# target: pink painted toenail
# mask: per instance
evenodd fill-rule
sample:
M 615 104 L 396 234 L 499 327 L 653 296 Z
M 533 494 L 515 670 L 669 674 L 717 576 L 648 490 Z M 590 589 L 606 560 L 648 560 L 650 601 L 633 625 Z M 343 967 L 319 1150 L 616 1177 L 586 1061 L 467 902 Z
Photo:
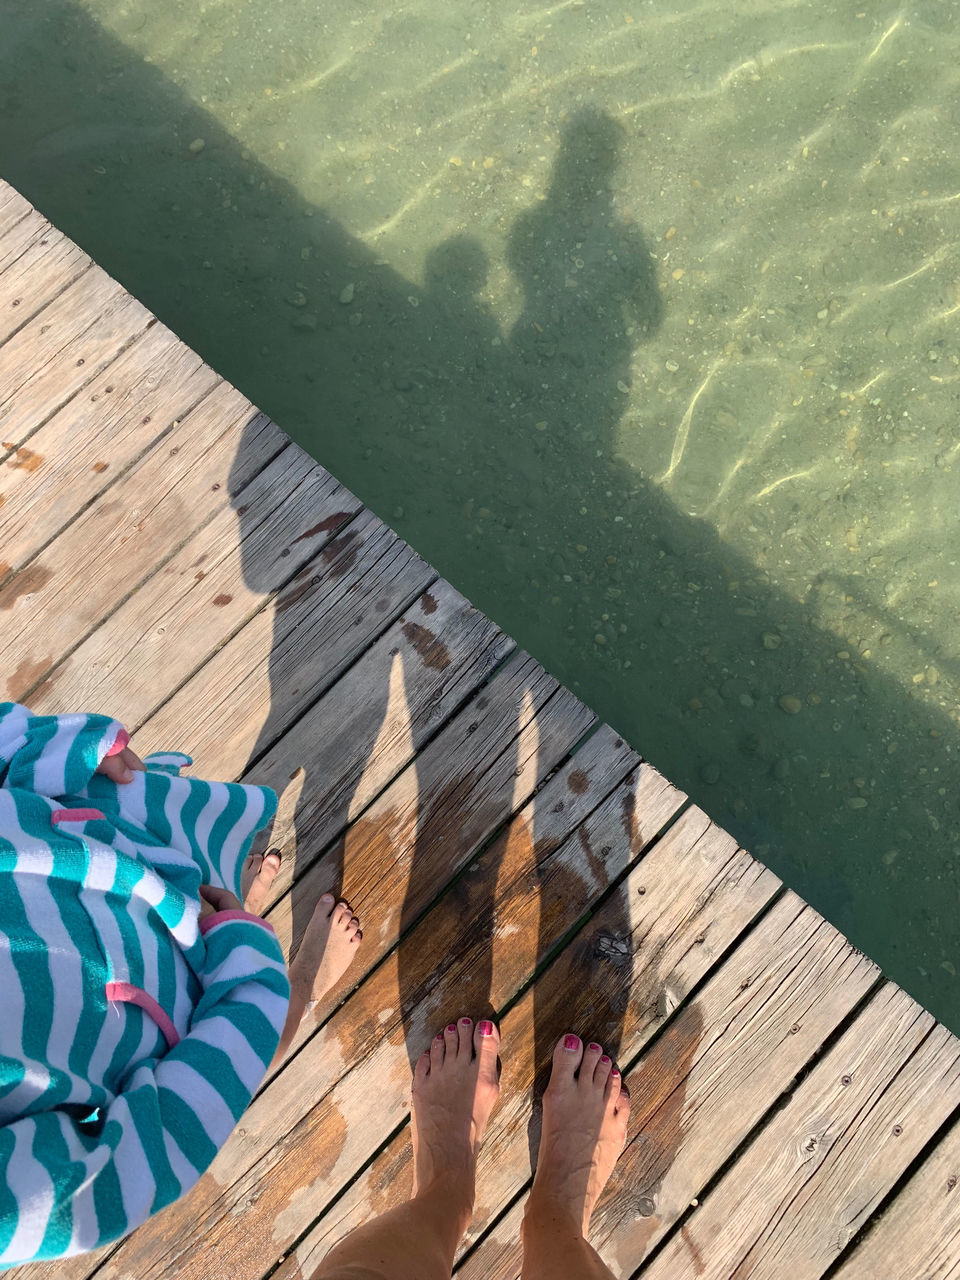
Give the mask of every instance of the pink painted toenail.
M 478 1029 L 482 1037 L 493 1035 L 493 1024 L 488 1021 L 481 1021 L 478 1025 Z
M 612 1076 L 618 1076 L 620 1075 L 620 1071 L 615 1067 L 614 1067 L 611 1073 Z
M 564 1049 L 568 1051 L 576 1051 L 580 1045 L 580 1041 L 578 1036 L 569 1033 L 564 1040 Z
M 456 1024 L 451 1024 L 445 1029 L 449 1032 L 455 1032 L 457 1028 L 456 1029 Z
M 442 1031 L 435 1036 L 435 1041 L 442 1042 L 444 1037 Z
M 460 1019 L 461 1025 L 466 1026 L 471 1026 L 472 1022 L 470 1018 L 466 1017 Z
M 600 1062 L 604 1064 L 608 1064 L 612 1061 L 609 1056 L 605 1054 L 601 1056 Z
M 588 1046 L 588 1050 L 595 1052 L 601 1052 L 602 1046 L 592 1041 Z

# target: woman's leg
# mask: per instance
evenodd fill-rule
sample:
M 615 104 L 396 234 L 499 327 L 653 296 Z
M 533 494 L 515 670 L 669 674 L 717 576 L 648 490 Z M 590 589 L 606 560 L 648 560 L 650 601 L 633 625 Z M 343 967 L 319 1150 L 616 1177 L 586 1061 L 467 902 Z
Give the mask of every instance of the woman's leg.
M 462 1018 L 439 1034 L 416 1064 L 413 1086 L 412 1129 L 414 1160 L 413 1198 L 352 1232 L 331 1251 L 314 1274 L 314 1280 L 450 1280 L 456 1249 L 473 1213 L 476 1158 L 486 1125 L 498 1094 L 497 1059 L 499 1040 L 494 1024 Z
M 612 1062 L 597 1043 L 583 1046 L 578 1036 L 567 1034 L 555 1048 L 551 1078 L 543 1100 L 543 1122 L 537 1170 L 524 1215 L 522 1231 L 524 1251 L 523 1280 L 613 1280 L 612 1274 L 586 1240 L 592 1210 L 624 1146 L 630 1099 Z

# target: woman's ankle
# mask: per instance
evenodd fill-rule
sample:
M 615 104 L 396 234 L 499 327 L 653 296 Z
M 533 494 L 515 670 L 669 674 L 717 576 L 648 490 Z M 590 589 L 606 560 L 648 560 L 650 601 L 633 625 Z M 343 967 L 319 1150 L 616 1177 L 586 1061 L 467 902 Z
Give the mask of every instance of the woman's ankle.
M 466 1232 L 473 1215 L 475 1195 L 475 1181 L 472 1175 L 452 1177 L 448 1174 L 437 1177 L 415 1191 L 412 1200 L 427 1208 L 441 1221 L 455 1226 L 461 1236 Z
M 586 1239 L 586 1225 L 583 1220 L 583 1213 L 572 1206 L 567 1198 L 552 1193 L 548 1187 L 538 1187 L 535 1183 L 528 1198 L 523 1217 L 523 1233 L 525 1238 L 548 1231 L 552 1238 L 562 1235 L 571 1239 Z

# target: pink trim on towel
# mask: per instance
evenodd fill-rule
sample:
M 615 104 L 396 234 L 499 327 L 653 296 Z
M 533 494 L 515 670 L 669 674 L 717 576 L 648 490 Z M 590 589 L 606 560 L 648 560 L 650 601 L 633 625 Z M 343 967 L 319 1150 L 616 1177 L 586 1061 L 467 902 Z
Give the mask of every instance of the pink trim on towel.
M 205 934 L 214 927 L 222 923 L 232 920 L 241 920 L 261 926 L 271 933 L 275 933 L 272 925 L 257 915 L 236 909 L 230 909 L 217 912 L 202 919 L 199 926 L 201 935 Z
M 51 823 L 70 822 L 81 822 L 106 819 L 104 813 L 98 809 L 90 808 L 81 808 L 71 809 L 61 808 L 54 810 L 51 814 Z
M 155 1022 L 167 1041 L 168 1046 L 171 1050 L 179 1043 L 181 1038 L 172 1020 L 155 999 L 142 989 L 126 982 L 114 982 L 106 983 L 105 991 L 108 1001 L 132 1003 L 141 1008 Z
M 118 734 L 113 744 L 106 753 L 107 757 L 113 756 L 118 754 L 128 746 L 130 739 L 130 735 L 125 729 L 121 729 Z

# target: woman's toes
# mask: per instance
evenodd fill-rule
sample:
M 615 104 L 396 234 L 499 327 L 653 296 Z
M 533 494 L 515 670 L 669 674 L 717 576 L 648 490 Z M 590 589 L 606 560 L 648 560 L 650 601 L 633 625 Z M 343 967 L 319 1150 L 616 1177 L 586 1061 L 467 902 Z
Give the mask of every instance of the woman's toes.
M 604 1100 L 608 1111 L 615 1111 L 621 1091 L 621 1076 L 618 1068 L 610 1064 L 609 1071 L 605 1081 L 604 1092 Z
M 271 888 L 280 870 L 281 858 L 279 851 L 275 849 L 269 849 L 265 854 L 257 853 L 249 855 L 244 864 L 241 879 L 243 901 L 246 909 L 256 914 L 262 914 L 270 899 Z
M 443 1063 L 445 1055 L 445 1037 L 443 1032 L 439 1032 L 434 1038 L 431 1044 L 429 1052 L 431 1070 L 438 1068 Z
M 248 855 L 243 864 L 241 875 L 241 881 L 242 897 L 246 899 L 261 869 L 263 858 L 261 854 L 256 853 Z
M 579 1083 L 583 1086 L 592 1086 L 596 1067 L 603 1053 L 602 1046 L 595 1042 L 589 1042 L 584 1049 L 579 1075 Z
M 472 1058 L 473 1042 L 473 1021 L 468 1017 L 461 1017 L 459 1020 L 458 1052 L 463 1055 L 468 1059 Z
M 486 1020 L 478 1023 L 473 1032 L 473 1047 L 478 1060 L 478 1074 L 480 1081 L 495 1085 L 498 1085 L 498 1071 L 497 1066 L 499 1047 L 499 1035 L 495 1024 Z
M 414 1088 L 422 1084 L 430 1072 L 431 1062 L 431 1051 L 428 1049 L 421 1054 L 415 1066 L 414 1073 Z
M 579 1037 L 572 1033 L 568 1033 L 561 1038 L 554 1051 L 553 1060 L 553 1067 L 550 1083 L 565 1084 L 572 1082 L 574 1074 L 579 1066 L 583 1056 L 583 1044 Z
M 452 1060 L 456 1057 L 459 1046 L 459 1031 L 456 1023 L 451 1023 L 444 1029 L 445 1053 L 445 1060 Z
M 629 1117 L 631 1102 L 629 1090 L 626 1085 L 621 1082 L 619 1093 L 616 1100 L 615 1109 L 615 1114 L 622 1123 L 625 1131 Z
M 350 907 L 346 902 L 341 900 L 337 902 L 332 918 L 334 925 L 341 926 L 348 926 L 352 913 Z
M 609 1055 L 603 1053 L 595 1066 L 593 1080 L 596 1087 L 601 1088 L 605 1087 L 609 1078 L 612 1068 L 612 1060 Z

